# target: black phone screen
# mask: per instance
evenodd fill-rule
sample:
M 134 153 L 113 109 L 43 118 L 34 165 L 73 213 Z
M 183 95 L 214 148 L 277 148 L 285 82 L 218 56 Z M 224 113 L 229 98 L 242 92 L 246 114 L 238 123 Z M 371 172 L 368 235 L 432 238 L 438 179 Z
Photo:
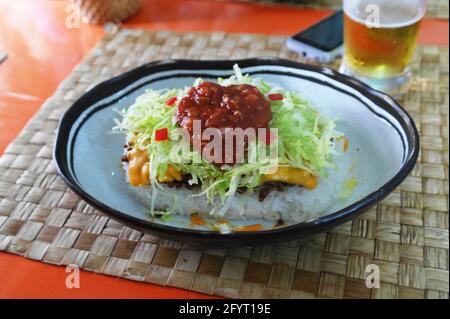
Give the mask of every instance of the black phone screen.
M 343 43 L 343 14 L 342 10 L 341 10 L 330 16 L 316 24 L 301 32 L 296 34 L 292 38 L 296 40 L 320 49 L 320 50 L 328 52 L 331 51 L 339 46 Z

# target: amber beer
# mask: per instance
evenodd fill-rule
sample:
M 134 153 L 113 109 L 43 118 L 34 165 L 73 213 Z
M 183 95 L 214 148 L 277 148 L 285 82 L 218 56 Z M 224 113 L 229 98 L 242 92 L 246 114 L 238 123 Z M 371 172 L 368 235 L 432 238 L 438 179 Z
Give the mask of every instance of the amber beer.
M 407 83 L 410 77 L 410 67 L 415 47 L 420 22 L 424 14 L 424 1 L 414 0 L 344 0 L 344 57 L 341 71 L 359 78 L 376 88 L 395 94 L 399 92 Z

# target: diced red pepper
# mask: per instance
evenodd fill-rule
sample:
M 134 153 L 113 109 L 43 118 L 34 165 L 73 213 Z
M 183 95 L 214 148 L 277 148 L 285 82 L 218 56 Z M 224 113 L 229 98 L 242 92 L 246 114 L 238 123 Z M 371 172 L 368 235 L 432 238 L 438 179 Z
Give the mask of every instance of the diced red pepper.
M 168 140 L 168 130 L 167 128 L 163 128 L 155 131 L 155 140 L 158 141 L 163 141 Z
M 269 94 L 268 97 L 270 100 L 274 101 L 278 101 L 283 100 L 283 95 L 278 93 L 271 93 L 273 94 Z
M 261 136 L 260 138 L 261 142 L 265 143 L 266 145 L 270 145 L 271 143 L 277 139 L 277 135 L 270 129 L 266 129 L 265 134 L 265 136 Z
M 177 97 L 175 96 L 170 98 L 166 101 L 165 105 L 166 104 L 168 106 L 172 106 L 176 103 L 177 99 Z

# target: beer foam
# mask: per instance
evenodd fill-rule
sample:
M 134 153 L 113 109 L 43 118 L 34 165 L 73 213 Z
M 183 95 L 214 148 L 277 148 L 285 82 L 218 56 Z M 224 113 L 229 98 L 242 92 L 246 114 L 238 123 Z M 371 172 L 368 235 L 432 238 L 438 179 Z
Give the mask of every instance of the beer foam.
M 425 13 L 425 8 L 421 0 L 394 0 L 396 1 L 388 0 L 348 0 L 344 2 L 344 11 L 350 18 L 362 24 L 366 24 L 368 18 L 372 24 L 373 22 L 372 18 L 373 14 L 373 6 L 378 6 L 379 10 L 379 20 L 381 28 L 398 28 L 411 25 L 422 19 Z

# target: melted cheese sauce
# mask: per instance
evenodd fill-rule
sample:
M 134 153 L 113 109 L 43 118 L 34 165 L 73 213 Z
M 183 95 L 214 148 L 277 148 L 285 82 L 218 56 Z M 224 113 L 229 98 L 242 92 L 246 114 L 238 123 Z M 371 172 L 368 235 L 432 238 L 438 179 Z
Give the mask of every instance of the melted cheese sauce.
M 270 174 L 263 175 L 260 180 L 261 184 L 265 182 L 273 181 L 282 182 L 290 184 L 300 185 L 301 186 L 308 189 L 313 189 L 317 187 L 318 181 L 318 177 L 302 169 L 290 167 L 278 167 L 274 173 Z
M 148 185 L 150 180 L 150 172 L 149 159 L 146 151 L 143 151 L 136 148 L 133 148 L 127 152 L 128 164 L 128 172 L 129 182 L 131 186 L 137 186 Z
M 346 152 L 348 151 L 349 145 L 349 141 L 347 137 L 344 137 L 343 151 Z
M 282 182 L 301 186 L 308 189 L 313 189 L 317 187 L 318 181 L 318 177 L 302 169 L 290 167 L 278 167 L 275 173 L 263 175 L 260 180 L 261 184 L 266 182 L 273 181 Z M 148 185 L 150 182 L 150 165 L 148 156 L 146 151 L 143 151 L 136 148 L 133 148 L 127 152 L 128 166 L 128 173 L 129 181 L 131 186 L 137 186 Z M 169 164 L 164 175 L 158 177 L 158 182 L 165 183 L 173 181 L 182 181 L 182 173 Z
M 343 152 L 347 152 L 349 148 L 349 139 L 347 137 L 343 136 L 344 137 L 340 137 L 335 140 L 339 143 L 338 144 L 342 145 L 342 148 Z
M 260 184 L 272 181 L 282 182 L 301 186 L 308 189 L 313 189 L 317 187 L 318 181 L 318 177 L 304 170 L 291 167 L 278 167 L 275 173 L 263 175 L 260 180 Z M 143 151 L 136 148 L 133 148 L 127 152 L 126 156 L 128 160 L 128 175 L 130 185 L 137 186 L 148 185 L 150 182 L 150 165 L 148 156 L 146 151 Z M 171 165 L 168 166 L 164 176 L 158 176 L 158 182 L 165 183 L 173 181 L 181 181 L 183 176 L 181 172 Z M 347 152 L 349 148 L 349 141 L 347 137 L 342 137 L 337 139 L 342 141 L 342 147 L 344 152 Z M 129 146 L 133 145 L 135 141 L 130 141 Z
M 182 179 L 182 175 L 180 171 L 179 171 L 169 164 L 165 173 L 164 176 L 158 177 L 158 181 L 162 183 L 165 183 L 173 181 L 181 181 Z
M 129 182 L 131 186 L 137 186 L 148 185 L 150 182 L 150 165 L 148 156 L 146 151 L 144 151 L 134 148 L 127 152 L 128 166 L 128 172 Z M 158 182 L 164 183 L 174 181 L 182 181 L 182 173 L 172 166 L 168 165 L 167 169 L 164 176 L 158 177 Z

